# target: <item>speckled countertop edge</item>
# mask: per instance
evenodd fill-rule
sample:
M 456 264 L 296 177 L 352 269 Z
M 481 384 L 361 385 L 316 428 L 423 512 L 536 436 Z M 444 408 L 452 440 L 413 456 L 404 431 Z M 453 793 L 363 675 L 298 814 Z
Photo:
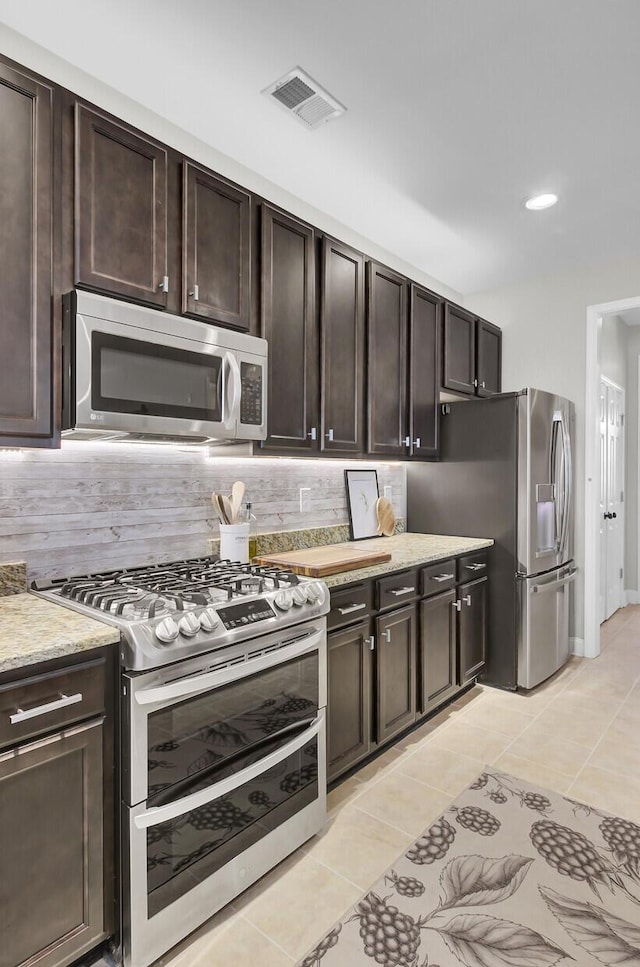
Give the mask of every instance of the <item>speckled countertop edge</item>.
M 28 590 L 26 562 L 13 562 L 0 564 L 0 597 L 23 593 Z
M 363 551 L 389 551 L 392 556 L 390 561 L 368 567 L 345 571 L 323 578 L 329 589 L 376 577 L 388 573 L 402 570 L 469 553 L 492 546 L 495 541 L 488 539 L 406 533 L 387 538 L 374 538 L 356 542 Z M 353 548 L 355 542 L 345 542 L 344 546 Z
M 116 644 L 120 638 L 119 631 L 114 627 L 29 593 L 21 593 L 0 597 L 0 673 L 108 645 Z

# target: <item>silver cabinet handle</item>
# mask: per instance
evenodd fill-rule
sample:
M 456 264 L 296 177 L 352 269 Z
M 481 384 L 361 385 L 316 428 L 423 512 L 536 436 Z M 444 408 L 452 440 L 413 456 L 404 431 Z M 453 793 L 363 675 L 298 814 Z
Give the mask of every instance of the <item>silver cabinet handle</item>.
M 190 296 L 195 300 L 193 301 L 198 301 L 199 299 L 199 286 L 198 284 L 194 284 L 193 289 L 189 292 L 189 296 Z
M 455 575 L 452 573 L 445 573 L 431 577 L 428 579 L 440 583 L 449 580 L 454 579 Z
M 459 613 L 461 610 L 461 603 L 458 599 L 458 601 L 452 601 L 451 603 L 452 607 L 454 607 Z
M 80 692 L 69 696 L 61 694 L 60 698 L 51 702 L 25 710 L 18 708 L 16 713 L 10 715 L 9 720 L 11 724 L 18 724 L 24 721 L 41 716 L 54 711 L 82 702 L 83 696 Z
M 486 382 L 484 381 L 482 381 L 480 385 L 481 385 L 481 388 L 485 389 L 486 387 Z
M 413 441 L 413 445 L 418 448 L 422 447 L 421 446 L 421 439 L 422 438 L 418 437 Z
M 404 441 L 404 446 L 408 448 L 411 446 L 411 437 L 409 436 L 405 436 Z M 401 441 L 401 446 L 402 444 L 402 439 Z
M 328 442 L 333 442 L 334 440 L 334 432 L 333 428 L 330 428 L 327 434 L 325 434 L 326 438 L 330 441 Z
M 471 605 L 471 596 L 472 595 L 468 594 L 461 599 L 466 603 L 466 605 L 470 607 Z
M 390 594 L 394 596 L 401 596 L 406 594 L 415 592 L 415 588 L 412 586 L 408 586 L 400 589 L 394 589 L 390 590 Z
M 476 389 L 478 386 L 478 379 L 476 378 L 475 377 L 473 381 L 473 385 Z
M 162 279 L 158 286 L 159 291 L 166 293 L 170 292 L 169 291 L 169 276 L 165 275 Z
M 317 429 L 316 427 L 312 427 L 310 431 L 306 434 L 312 441 L 316 441 L 317 437 Z
M 556 590 L 574 581 L 577 574 L 577 568 L 575 568 L 562 578 L 558 580 L 539 585 L 535 585 L 530 588 L 530 593 L 541 593 Z
M 487 565 L 483 563 L 472 563 L 464 565 L 465 569 L 471 570 L 472 571 L 476 571 L 480 570 L 485 569 Z
M 351 613 L 362 610 L 366 608 L 366 603 L 360 603 L 358 604 L 353 604 L 346 607 L 337 609 L 340 613 L 342 615 L 350 614 Z
M 365 637 L 365 642 L 368 646 L 371 651 L 375 651 L 375 637 L 376 636 L 372 635 L 366 638 Z
M 383 631 L 382 635 L 389 644 L 391 641 L 391 630 L 392 629 L 388 628 Z

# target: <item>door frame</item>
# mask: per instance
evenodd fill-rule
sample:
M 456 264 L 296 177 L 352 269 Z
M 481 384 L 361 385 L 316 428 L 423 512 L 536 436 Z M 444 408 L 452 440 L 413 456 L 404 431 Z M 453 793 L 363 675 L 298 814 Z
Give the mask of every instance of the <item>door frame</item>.
M 625 388 L 616 383 L 608 377 L 600 375 L 600 383 L 620 394 L 622 399 L 622 408 L 623 418 L 626 411 L 626 392 Z M 625 436 L 626 432 L 626 427 L 623 419 L 622 431 L 620 441 L 620 445 L 622 453 L 622 491 L 626 494 L 625 480 L 626 456 Z M 620 525 L 622 529 L 622 565 L 624 574 L 625 523 L 626 517 L 626 501 L 623 501 L 620 516 Z M 625 606 L 626 602 L 625 597 L 624 584 L 619 597 L 619 604 L 615 610 Z M 600 567 L 602 567 L 602 560 L 600 560 Z M 606 417 L 608 422 L 608 411 Z M 605 613 L 607 611 L 605 602 Z
M 640 307 L 640 296 L 588 306 L 586 312 L 586 367 L 585 390 L 585 478 L 584 482 L 585 504 L 584 508 L 585 538 L 584 577 L 584 657 L 595 658 L 600 654 L 599 592 L 600 564 L 599 541 L 599 482 L 600 468 L 599 445 L 599 415 L 598 408 L 601 371 L 600 372 L 599 353 L 603 316 L 618 314 Z

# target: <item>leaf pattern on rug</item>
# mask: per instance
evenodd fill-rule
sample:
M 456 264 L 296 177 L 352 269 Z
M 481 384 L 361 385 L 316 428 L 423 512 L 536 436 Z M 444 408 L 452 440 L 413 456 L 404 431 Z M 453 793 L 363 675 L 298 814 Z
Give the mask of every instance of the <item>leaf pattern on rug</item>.
M 339 924 L 328 932 L 305 958 L 300 964 L 300 967 L 320 967 L 320 962 L 327 952 L 338 943 L 340 933 L 342 929 L 342 924 Z
M 524 856 L 510 855 L 497 859 L 488 858 L 476 855 L 464 855 L 451 860 L 443 870 L 440 881 L 444 894 L 440 910 L 469 905 L 482 905 L 502 902 L 517 891 L 528 871 L 533 859 Z
M 640 927 L 629 922 L 594 904 L 577 900 L 560 894 L 550 888 L 539 887 L 539 891 L 550 910 L 572 938 L 577 943 L 605 965 L 624 965 L 624 967 L 640 967 Z
M 460 914 L 438 930 L 448 947 L 466 967 L 551 967 L 570 955 L 536 932 L 522 925 L 484 915 Z

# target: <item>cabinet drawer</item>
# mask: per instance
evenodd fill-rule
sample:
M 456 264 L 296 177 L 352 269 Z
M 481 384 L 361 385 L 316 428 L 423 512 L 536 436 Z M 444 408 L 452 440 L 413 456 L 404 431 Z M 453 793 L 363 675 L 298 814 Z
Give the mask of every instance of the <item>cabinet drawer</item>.
M 378 611 L 391 607 L 398 607 L 418 597 L 419 593 L 418 571 L 412 570 L 393 575 L 376 581 L 376 606 Z
M 488 573 L 488 556 L 486 550 L 485 550 L 459 558 L 457 562 L 457 584 L 468 582 L 478 578 L 485 577 Z
M 371 613 L 373 604 L 372 583 L 369 581 L 349 586 L 349 587 L 331 592 L 330 600 L 331 604 L 331 609 L 327 617 L 327 625 L 329 630 L 340 627 L 365 618 Z
M 105 681 L 104 660 L 98 660 L 14 682 L 0 687 L 0 748 L 9 745 L 14 745 L 101 712 L 105 709 Z
M 421 596 L 427 596 L 448 590 L 455 586 L 456 582 L 456 563 L 452 558 L 429 566 L 421 569 L 420 574 L 420 592 Z

